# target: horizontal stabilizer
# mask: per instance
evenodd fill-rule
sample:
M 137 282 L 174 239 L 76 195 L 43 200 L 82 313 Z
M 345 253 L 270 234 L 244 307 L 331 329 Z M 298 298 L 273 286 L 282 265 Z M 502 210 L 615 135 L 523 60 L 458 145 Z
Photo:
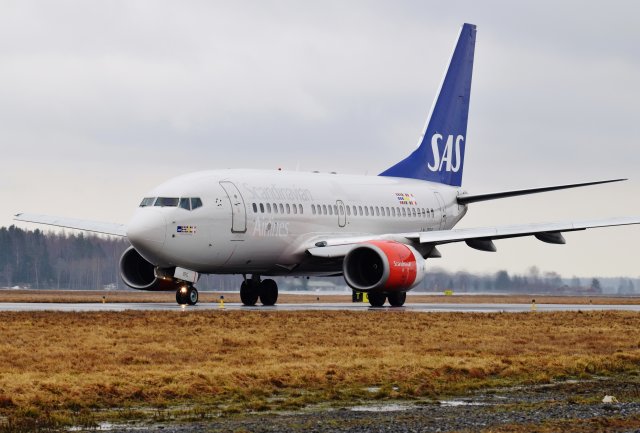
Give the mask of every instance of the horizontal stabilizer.
M 611 180 L 595 181 L 591 182 L 563 185 L 528 189 L 507 191 L 474 195 L 462 195 L 457 198 L 458 203 L 461 205 L 477 202 L 511 197 L 546 192 L 581 187 L 616 182 L 625 181 L 628 179 L 615 179 Z
M 59 227 L 79 230 L 116 236 L 126 237 L 126 226 L 122 224 L 92 221 L 70 218 L 52 216 L 36 214 L 21 213 L 14 216 L 14 220 L 18 221 L 41 224 Z

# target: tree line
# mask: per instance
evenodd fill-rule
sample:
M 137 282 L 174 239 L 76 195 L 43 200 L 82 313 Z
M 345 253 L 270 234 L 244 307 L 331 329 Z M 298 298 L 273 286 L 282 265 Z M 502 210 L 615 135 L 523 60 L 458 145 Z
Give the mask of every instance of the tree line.
M 11 287 L 28 287 L 38 289 L 101 289 L 109 285 L 120 286 L 124 285 L 119 278 L 119 257 L 129 245 L 125 239 L 93 235 L 58 233 L 46 233 L 38 229 L 30 231 L 11 226 L 0 228 L 0 286 Z
M 14 226 L 0 228 L 0 287 L 25 287 L 37 289 L 69 289 L 73 290 L 122 289 L 127 288 L 120 278 L 119 265 L 120 256 L 130 245 L 126 238 L 60 232 L 56 233 L 39 230 L 24 230 Z M 447 290 L 461 292 L 556 293 L 598 294 L 603 293 L 634 294 L 640 287 L 639 280 L 630 278 L 564 278 L 556 272 L 543 272 L 533 265 L 526 274 L 510 274 L 504 270 L 484 275 L 465 272 L 451 272 L 431 266 L 425 278 L 414 290 L 418 291 L 441 292 Z M 282 290 L 318 290 L 322 289 L 347 290 L 343 277 L 316 279 L 323 282 L 321 286 L 305 278 L 276 278 Z M 212 275 L 202 277 L 197 285 L 200 289 L 231 291 L 240 289 L 241 275 Z

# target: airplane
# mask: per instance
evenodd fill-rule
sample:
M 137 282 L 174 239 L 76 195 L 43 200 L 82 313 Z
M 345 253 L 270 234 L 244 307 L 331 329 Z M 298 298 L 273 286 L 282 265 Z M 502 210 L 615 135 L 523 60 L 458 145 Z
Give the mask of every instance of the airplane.
M 195 305 L 198 301 L 197 281 L 202 274 L 242 274 L 243 280 L 239 289 L 242 303 L 247 306 L 277 304 L 278 287 L 272 276 L 343 276 L 348 286 L 354 290 L 368 293 L 369 303 L 375 307 L 404 305 L 407 292 L 419 284 L 427 272 L 426 259 L 440 257 L 439 245 L 464 241 L 469 247 L 483 251 L 496 251 L 494 240 L 527 236 L 552 244 L 565 244 L 563 233 L 591 228 L 639 224 L 640 218 L 633 217 L 461 229 L 453 228 L 467 213 L 469 205 L 477 202 L 626 180 L 618 179 L 471 195 L 461 187 L 463 173 L 476 34 L 476 25 L 463 24 L 417 148 L 408 156 L 376 176 L 348 175 L 330 173 L 235 169 L 196 172 L 171 179 L 147 193 L 127 225 L 23 213 L 15 215 L 15 220 L 56 226 L 126 237 L 131 245 L 120 258 L 121 279 L 132 289 L 175 291 L 178 305 Z

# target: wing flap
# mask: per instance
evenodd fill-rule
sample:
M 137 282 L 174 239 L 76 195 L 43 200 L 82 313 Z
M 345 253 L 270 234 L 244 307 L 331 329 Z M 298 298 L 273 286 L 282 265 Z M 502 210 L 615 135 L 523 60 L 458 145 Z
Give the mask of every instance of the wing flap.
M 18 221 L 41 224 L 85 231 L 116 236 L 126 237 L 126 225 L 120 224 L 85 220 L 79 219 L 53 216 L 37 214 L 21 213 L 14 216 L 14 220 Z

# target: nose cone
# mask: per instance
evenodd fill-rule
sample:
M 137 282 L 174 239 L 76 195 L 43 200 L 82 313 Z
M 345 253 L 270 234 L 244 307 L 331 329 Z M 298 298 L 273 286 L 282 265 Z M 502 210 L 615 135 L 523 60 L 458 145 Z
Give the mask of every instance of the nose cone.
M 134 216 L 127 227 L 127 236 L 132 245 L 147 259 L 157 258 L 164 245 L 166 237 L 166 222 L 161 210 L 147 209 L 140 209 Z

